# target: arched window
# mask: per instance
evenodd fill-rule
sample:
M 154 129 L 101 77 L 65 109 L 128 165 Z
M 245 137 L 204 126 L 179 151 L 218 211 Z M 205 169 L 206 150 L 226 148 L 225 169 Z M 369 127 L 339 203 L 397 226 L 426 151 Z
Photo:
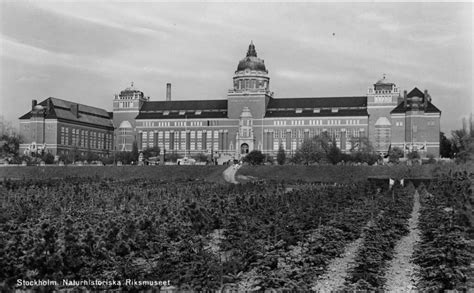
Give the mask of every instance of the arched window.
M 249 147 L 247 143 L 243 143 L 241 146 L 241 154 L 248 154 L 249 152 Z

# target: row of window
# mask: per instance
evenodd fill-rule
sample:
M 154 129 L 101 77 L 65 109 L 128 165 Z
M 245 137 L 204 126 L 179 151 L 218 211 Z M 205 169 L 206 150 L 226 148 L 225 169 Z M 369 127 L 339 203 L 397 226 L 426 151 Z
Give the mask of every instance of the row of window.
M 235 89 L 249 89 L 266 88 L 267 86 L 267 81 L 258 80 L 254 79 L 245 79 L 243 80 L 239 80 L 234 82 L 234 85 Z
M 305 130 L 299 129 L 289 129 L 285 130 L 277 129 L 265 129 L 264 132 L 266 136 L 268 133 L 272 134 L 275 139 L 280 138 L 292 137 L 293 138 L 307 138 L 316 136 L 325 133 L 331 137 L 335 137 L 338 138 L 343 136 L 348 137 L 357 137 L 364 136 L 366 130 L 362 128 L 358 129 L 325 129 L 317 128 L 315 129 L 309 129 Z
M 304 120 L 301 119 L 297 120 L 274 120 L 273 123 L 274 126 L 279 126 L 294 125 L 292 126 L 305 125 L 357 125 L 361 124 L 361 120 L 355 119 L 320 119 Z M 193 127 L 206 126 L 218 126 L 218 120 L 209 120 L 207 121 L 158 121 L 160 122 L 146 121 L 142 122 L 141 126 L 148 127 L 183 127 L 188 126 Z M 249 122 L 245 124 L 249 124 Z
M 345 125 L 343 124 L 352 125 L 358 125 L 360 124 L 360 120 L 350 119 L 342 120 L 344 119 L 320 119 L 318 120 L 277 120 L 273 121 L 273 125 L 276 126 L 295 125 L 293 126 L 302 125 Z
M 134 94 L 124 95 L 115 95 L 115 98 L 118 99 L 122 100 L 131 99 L 137 99 L 141 97 L 141 94 L 139 93 L 132 93 Z
M 139 144 L 142 149 L 157 146 L 169 150 L 199 150 L 203 148 L 206 149 L 224 149 L 224 146 L 229 139 L 229 135 L 227 131 L 204 131 L 200 130 L 198 131 L 160 131 L 156 133 L 152 132 L 142 132 L 139 136 Z
M 73 151 L 67 150 L 59 150 L 58 153 L 60 155 L 67 155 Z M 98 153 L 96 154 L 100 157 L 104 157 L 104 158 L 109 156 L 109 155 L 102 153 Z M 85 152 L 80 152 L 80 155 L 83 156 L 87 155 L 87 153 Z
M 435 126 L 436 124 L 436 122 L 434 121 L 428 121 L 427 124 L 427 126 Z M 402 126 L 405 124 L 401 121 L 398 121 L 394 124 L 397 126 Z
M 191 151 L 224 150 L 233 149 L 233 145 L 229 140 L 229 133 L 218 131 L 161 131 L 157 133 L 151 132 L 141 132 L 139 138 L 139 142 L 142 149 L 149 147 L 158 146 L 163 149 L 170 151 L 174 150 L 185 151 Z M 337 146 L 343 150 L 346 150 L 346 145 L 350 139 L 364 136 L 364 129 L 354 129 L 347 131 L 341 131 L 338 129 L 324 130 L 326 129 L 312 129 L 305 131 L 300 129 L 286 130 L 266 130 L 263 139 L 264 150 L 278 150 L 279 145 L 283 143 L 286 150 L 296 150 L 304 140 L 317 135 L 320 135 L 324 132 L 336 141 Z
M 281 145 L 286 151 L 296 151 L 304 141 L 304 140 L 314 136 L 316 133 L 307 132 L 303 133 L 303 136 L 298 136 L 296 137 L 289 134 L 285 134 L 281 133 L 275 136 L 275 132 L 273 133 L 269 132 L 264 135 L 263 140 L 263 149 L 277 151 Z M 344 151 L 351 147 L 352 141 L 354 141 L 352 137 L 344 135 L 330 134 L 331 140 L 329 143 L 335 142 L 337 147 Z
M 130 108 L 134 106 L 132 101 L 128 101 L 124 102 L 119 102 L 119 108 Z
M 151 121 L 147 121 L 139 122 L 138 124 L 139 126 L 148 127 L 184 127 L 188 126 L 192 127 L 207 126 L 214 126 L 218 125 L 218 121 L 212 120 L 208 120 L 206 121 L 156 121 L 158 122 Z
M 60 136 L 60 145 L 69 145 L 76 146 L 84 148 L 99 149 L 112 149 L 112 134 L 108 133 L 94 131 L 65 127 L 61 127 Z

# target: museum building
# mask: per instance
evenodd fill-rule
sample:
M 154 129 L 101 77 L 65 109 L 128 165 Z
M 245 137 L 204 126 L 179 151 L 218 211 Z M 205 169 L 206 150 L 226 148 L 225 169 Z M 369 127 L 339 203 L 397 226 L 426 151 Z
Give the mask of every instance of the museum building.
M 251 43 L 244 58 L 240 60 L 233 77 L 233 88 L 229 90 L 226 99 L 204 100 L 171 100 L 171 84 L 167 84 L 166 97 L 161 101 L 153 101 L 141 91 L 132 85 L 113 97 L 113 114 L 101 109 L 53 98 L 41 102 L 41 109 L 32 106 L 32 110 L 20 118 L 21 129 L 27 138 L 25 147 L 33 142 L 50 144 L 60 152 L 76 147 L 86 150 L 90 148 L 103 154 L 108 153 L 113 149 L 117 151 L 130 151 L 136 141 L 140 150 L 158 145 L 166 154 L 175 153 L 186 156 L 201 153 L 238 158 L 253 150 L 259 150 L 268 154 L 275 154 L 281 145 L 289 155 L 295 152 L 305 139 L 326 133 L 344 153 L 357 148 L 357 142 L 362 138 L 368 138 L 378 153 L 385 155 L 391 147 L 399 147 L 408 152 L 416 149 L 423 157 L 430 153 L 439 157 L 440 110 L 434 106 L 427 91 L 422 92 L 416 88 L 402 94 L 397 86 L 384 77 L 368 88 L 366 95 L 338 97 L 275 98 L 270 89 L 270 78 L 264 60 L 257 56 L 255 45 Z M 49 114 L 45 116 L 42 111 L 52 111 L 56 110 L 68 116 Z M 51 126 L 44 128 L 40 123 Z M 46 130 L 46 135 L 40 135 Z
M 406 151 L 418 150 L 423 157 L 429 152 L 439 157 L 440 110 L 431 103 L 431 98 L 427 92 L 422 92 L 416 88 L 409 93 L 405 91 L 402 96 L 398 87 L 384 77 L 368 88 L 367 94 L 363 96 L 335 97 L 277 98 L 270 90 L 270 80 L 264 60 L 258 58 L 255 46 L 251 42 L 245 57 L 239 63 L 233 77 L 233 88 L 228 91 L 227 99 L 171 101 L 171 85 L 167 83 L 166 98 L 162 101 L 150 101 L 140 90 L 129 87 L 116 96 L 113 103 L 114 123 L 116 127 L 116 144 L 118 150 L 131 150 L 133 141 L 137 141 L 140 149 L 157 146 L 164 150 L 181 154 L 210 153 L 225 154 L 238 157 L 252 150 L 260 150 L 265 153 L 276 154 L 280 145 L 290 154 L 296 151 L 304 140 L 326 132 L 343 152 L 350 151 L 361 137 L 368 137 L 378 153 L 386 154 L 390 147 L 398 146 Z

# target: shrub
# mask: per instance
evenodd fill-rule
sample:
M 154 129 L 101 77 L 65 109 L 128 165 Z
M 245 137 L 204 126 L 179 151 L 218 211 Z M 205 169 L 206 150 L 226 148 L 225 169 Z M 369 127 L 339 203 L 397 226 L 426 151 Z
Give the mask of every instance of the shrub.
M 397 147 L 393 147 L 389 152 L 389 162 L 394 163 L 398 163 L 401 157 L 402 159 L 404 156 L 403 150 Z
M 165 161 L 175 162 L 179 159 L 183 157 L 182 156 L 176 153 L 169 153 L 165 155 Z
M 279 165 L 281 165 L 285 164 L 286 159 L 286 155 L 285 150 L 284 150 L 282 145 L 280 144 L 277 155 L 277 161 Z
M 436 163 L 436 160 L 434 154 L 430 153 L 427 156 L 427 160 L 428 158 L 427 162 L 428 164 L 432 164 Z
M 410 160 L 413 160 L 420 159 L 420 156 L 418 152 L 416 151 L 412 151 L 407 154 L 407 158 Z
M 196 154 L 192 156 L 193 158 L 194 159 L 199 162 L 207 162 L 208 160 L 208 155 L 207 155 L 203 153 L 199 153 L 197 154 Z
M 252 165 L 259 165 L 263 163 L 265 158 L 265 154 L 264 156 L 261 151 L 257 150 L 252 150 L 248 155 L 244 157 L 244 162 L 246 162 Z
M 42 160 L 46 163 L 44 164 L 54 164 L 54 159 L 55 159 L 54 155 L 53 155 L 50 153 L 46 153 L 42 156 Z

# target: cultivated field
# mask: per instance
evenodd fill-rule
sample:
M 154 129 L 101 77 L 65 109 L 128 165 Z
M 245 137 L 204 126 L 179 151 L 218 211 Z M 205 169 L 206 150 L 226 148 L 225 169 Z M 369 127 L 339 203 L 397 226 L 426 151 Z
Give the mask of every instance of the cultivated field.
M 170 280 L 171 289 L 222 290 L 288 289 L 301 291 L 339 289 L 394 290 L 393 284 L 405 284 L 407 288 L 423 290 L 466 289 L 472 284 L 472 242 L 467 242 L 472 231 L 471 184 L 474 174 L 461 172 L 440 176 L 427 188 L 396 185 L 393 190 L 381 190 L 364 180 L 328 185 L 297 181 L 302 171 L 298 168 L 285 179 L 292 181 L 291 187 L 265 177 L 273 167 L 241 168 L 239 172 L 251 172 L 263 180 L 237 185 L 208 180 L 212 177 L 221 177 L 222 167 L 192 166 L 161 167 L 127 167 L 131 178 L 116 173 L 119 167 L 81 167 L 85 170 L 110 170 L 91 177 L 28 181 L 6 180 L 0 186 L 0 275 L 4 288 L 13 288 L 17 279 L 40 280 Z M 306 169 L 309 179 L 320 169 Z M 141 175 L 142 170 L 154 170 L 156 175 Z M 45 289 L 65 287 L 60 283 Z M 145 284 L 134 288 L 145 289 L 149 287 Z M 79 166 L 61 170 L 76 170 Z
M 40 288 L 44 290 L 72 289 L 61 280 L 142 280 L 169 281 L 169 290 L 248 290 L 283 289 L 303 291 L 354 290 L 426 290 L 435 291 L 449 289 L 466 290 L 473 286 L 472 272 L 473 244 L 469 240 L 473 233 L 472 204 L 472 183 L 474 175 L 466 171 L 442 173 L 446 166 L 433 165 L 410 168 L 403 166 L 389 167 L 349 166 L 244 166 L 237 171 L 245 184 L 228 184 L 222 178 L 223 166 L 19 167 L 4 167 L 0 177 L 25 180 L 4 180 L 0 185 L 0 286 L 5 290 L 12 289 L 18 280 L 57 280 L 58 284 Z M 421 186 L 417 192 L 413 186 L 396 186 L 391 190 L 380 189 L 365 179 L 370 176 L 388 176 L 399 179 L 410 177 L 433 177 L 430 186 Z M 99 289 L 125 287 L 124 283 L 95 286 L 84 287 Z M 146 283 L 126 289 L 148 289 Z

